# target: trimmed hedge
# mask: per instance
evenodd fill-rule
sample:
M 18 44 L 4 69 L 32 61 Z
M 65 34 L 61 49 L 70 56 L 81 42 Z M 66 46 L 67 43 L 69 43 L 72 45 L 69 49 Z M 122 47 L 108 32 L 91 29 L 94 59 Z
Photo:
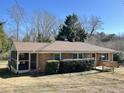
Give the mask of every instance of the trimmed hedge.
M 62 61 L 58 60 L 49 60 L 48 62 L 47 60 L 46 69 L 46 74 L 51 74 L 64 73 L 79 72 L 84 71 L 88 71 L 92 69 L 93 69 L 94 65 L 94 62 L 96 61 L 92 60 L 87 61 L 89 60 L 60 60 Z
M 57 60 L 48 60 L 46 63 L 45 73 L 48 74 L 54 74 L 58 73 L 59 67 L 59 61 Z
M 78 61 L 74 60 L 76 61 L 60 61 L 59 73 L 66 73 L 75 72 L 88 71 L 92 69 L 93 69 L 94 65 L 94 60 L 87 61 L 85 60 L 76 60 Z

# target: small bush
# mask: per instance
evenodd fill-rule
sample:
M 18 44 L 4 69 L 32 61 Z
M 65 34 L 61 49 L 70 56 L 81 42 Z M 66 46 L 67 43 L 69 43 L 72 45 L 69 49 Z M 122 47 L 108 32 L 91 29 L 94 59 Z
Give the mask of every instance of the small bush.
M 46 74 L 54 74 L 58 73 L 59 65 L 59 61 L 57 60 L 48 60 L 46 63 L 45 75 Z

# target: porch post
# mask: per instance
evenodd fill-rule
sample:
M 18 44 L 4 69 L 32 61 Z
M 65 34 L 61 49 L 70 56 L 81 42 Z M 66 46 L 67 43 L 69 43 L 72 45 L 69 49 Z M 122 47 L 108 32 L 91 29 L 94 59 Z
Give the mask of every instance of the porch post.
M 94 64 L 96 69 L 96 62 L 97 64 L 96 60 L 97 61 L 96 55 L 97 56 L 95 52 L 95 59 L 94 57 L 95 62 Z
M 29 53 L 29 70 L 30 72 L 31 64 L 30 66 L 31 60 L 31 53 Z
M 77 60 L 79 57 L 79 53 L 77 53 Z
M 97 65 L 98 55 L 99 54 L 95 53 L 95 69 Z
M 112 63 L 113 61 L 114 58 L 113 57 L 113 52 L 112 55 Z
M 15 68 L 17 68 L 16 72 L 17 71 L 16 73 L 18 73 L 19 69 L 19 52 L 17 52 L 17 65 L 16 63 L 17 67 Z
M 108 55 L 108 60 L 111 61 L 110 54 L 109 52 Z
M 60 57 L 59 55 L 60 59 L 59 57 L 60 61 L 62 58 L 61 51 L 60 53 Z

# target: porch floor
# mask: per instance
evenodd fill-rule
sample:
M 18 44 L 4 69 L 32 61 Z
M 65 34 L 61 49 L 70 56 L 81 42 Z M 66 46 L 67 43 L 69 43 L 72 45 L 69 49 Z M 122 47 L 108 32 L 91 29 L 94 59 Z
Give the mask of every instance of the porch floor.
M 110 71 L 112 69 L 109 67 L 105 67 L 105 65 L 103 69 L 102 66 L 98 66 L 94 68 L 97 70 L 102 71 Z

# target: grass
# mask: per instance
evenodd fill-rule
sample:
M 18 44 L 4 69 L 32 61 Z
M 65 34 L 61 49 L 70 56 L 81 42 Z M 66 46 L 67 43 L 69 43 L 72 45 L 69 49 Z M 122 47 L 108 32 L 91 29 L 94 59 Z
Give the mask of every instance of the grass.
M 114 74 L 113 74 L 110 72 L 105 72 L 93 74 L 84 75 L 78 74 L 72 74 L 74 75 L 66 74 L 60 74 L 56 75 L 42 76 L 34 77 L 26 75 L 22 76 L 20 76 L 16 75 L 12 77 L 13 73 L 12 75 L 6 68 L 6 63 L 8 62 L 3 61 L 1 62 L 0 63 L 0 93 L 124 93 L 124 69 L 123 67 L 117 68 Z M 3 77 L 7 75 L 9 77 L 5 78 Z M 1 69 L 7 70 L 5 71 L 1 71 Z

